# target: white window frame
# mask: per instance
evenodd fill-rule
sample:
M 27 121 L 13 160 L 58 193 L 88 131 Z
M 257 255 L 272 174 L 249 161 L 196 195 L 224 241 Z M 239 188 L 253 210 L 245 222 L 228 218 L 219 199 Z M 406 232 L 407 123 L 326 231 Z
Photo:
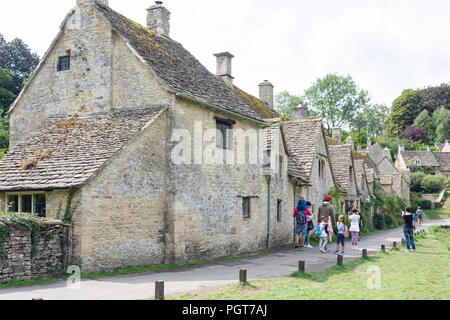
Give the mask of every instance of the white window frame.
M 18 196 L 18 213 L 22 213 L 22 196 L 25 195 L 32 195 L 31 200 L 32 198 L 31 208 L 32 206 L 32 214 L 35 214 L 35 199 L 34 195 L 42 194 L 46 195 L 46 193 L 44 192 L 8 192 L 7 191 L 5 201 L 6 199 L 5 209 L 5 211 L 9 204 L 8 201 L 8 196 Z

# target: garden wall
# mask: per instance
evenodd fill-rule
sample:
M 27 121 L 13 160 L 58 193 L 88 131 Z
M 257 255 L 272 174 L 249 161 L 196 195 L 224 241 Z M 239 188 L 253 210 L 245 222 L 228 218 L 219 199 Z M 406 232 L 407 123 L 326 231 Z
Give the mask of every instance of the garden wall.
M 2 244 L 2 254 L 0 258 L 0 283 L 8 283 L 11 279 L 22 280 L 26 280 L 51 277 L 61 274 L 68 263 L 70 263 L 72 254 L 72 227 L 59 222 L 45 222 L 40 225 L 40 235 L 33 244 L 31 230 L 12 230 L 9 234 L 9 240 Z

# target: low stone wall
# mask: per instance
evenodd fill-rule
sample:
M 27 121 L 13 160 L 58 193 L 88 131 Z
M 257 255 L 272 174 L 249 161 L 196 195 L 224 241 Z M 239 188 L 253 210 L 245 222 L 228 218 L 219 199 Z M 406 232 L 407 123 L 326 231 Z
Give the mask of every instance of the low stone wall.
M 72 246 L 72 227 L 61 223 L 43 223 L 40 227 L 40 236 L 35 248 L 33 248 L 30 230 L 15 230 L 11 231 L 9 241 L 3 244 L 3 249 L 4 255 L 0 259 L 0 283 L 6 283 L 12 279 L 21 280 L 26 280 L 42 278 L 47 278 L 61 274 L 67 264 L 71 262 Z

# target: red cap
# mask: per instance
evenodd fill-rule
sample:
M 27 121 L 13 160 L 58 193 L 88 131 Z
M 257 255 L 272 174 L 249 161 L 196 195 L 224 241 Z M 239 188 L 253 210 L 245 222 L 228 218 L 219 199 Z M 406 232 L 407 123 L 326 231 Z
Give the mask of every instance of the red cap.
M 332 200 L 335 199 L 330 196 L 326 196 L 325 200 L 326 199 L 328 201 Z

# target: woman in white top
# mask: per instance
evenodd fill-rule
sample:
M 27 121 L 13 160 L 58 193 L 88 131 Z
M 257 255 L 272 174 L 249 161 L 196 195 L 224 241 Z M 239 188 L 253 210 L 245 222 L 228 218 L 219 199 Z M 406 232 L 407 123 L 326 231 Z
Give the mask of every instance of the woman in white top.
M 352 240 L 352 250 L 358 250 L 358 241 L 360 229 L 359 227 L 360 221 L 360 216 L 358 215 L 358 211 L 357 209 L 353 209 L 352 214 L 349 218 L 351 225 L 349 231 L 351 232 Z

